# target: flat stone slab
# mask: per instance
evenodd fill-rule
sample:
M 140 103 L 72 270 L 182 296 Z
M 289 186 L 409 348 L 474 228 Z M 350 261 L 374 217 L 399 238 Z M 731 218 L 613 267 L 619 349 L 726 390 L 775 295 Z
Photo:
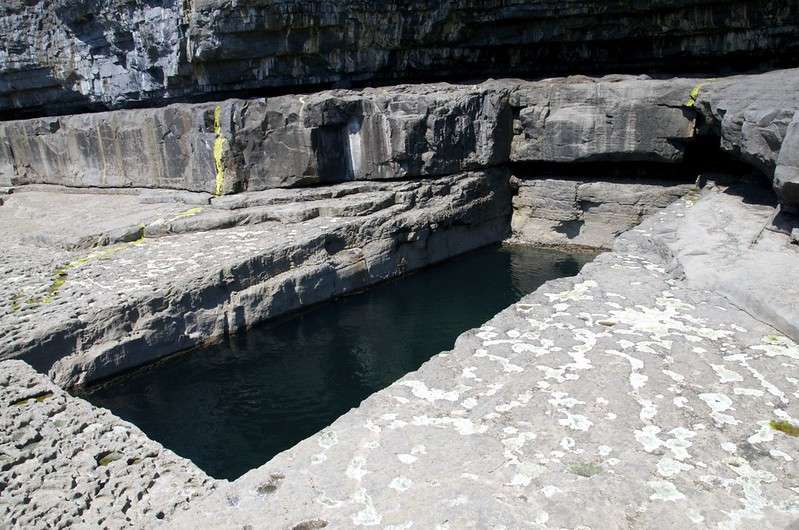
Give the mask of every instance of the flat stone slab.
M 0 366 L 0 528 L 148 528 L 158 525 L 179 511 L 184 510 L 191 499 L 208 493 L 221 483 L 207 476 L 193 464 L 151 440 L 135 426 L 70 395 L 21 361 L 4 361 Z
M 785 528 L 799 521 L 799 406 L 799 345 L 740 309 L 724 297 L 685 279 L 657 233 L 674 231 L 669 219 L 694 204 L 693 199 L 683 199 L 617 240 L 614 252 L 601 255 L 575 278 L 551 281 L 481 326 L 460 336 L 453 350 L 441 354 L 313 436 L 193 505 L 169 524 L 173 528 L 352 528 L 356 527 L 403 528 Z
M 5 203 L 0 211 L 0 221 L 7 235 L 16 236 L 21 242 L 33 245 L 62 248 L 66 250 L 84 249 L 138 239 L 144 226 L 164 218 L 168 219 L 187 215 L 197 210 L 184 204 L 172 203 L 143 204 L 139 196 L 134 194 L 67 193 L 55 191 L 27 191 L 14 193 L 5 198 Z
M 14 193 L 8 204 L 0 207 L 0 223 L 10 228 L 0 232 L 0 276 L 0 358 L 21 358 L 65 387 L 102 378 L 249 327 L 267 319 L 296 310 L 503 239 L 506 234 L 511 207 L 508 169 L 497 168 L 422 181 L 343 184 L 308 190 L 273 190 L 216 200 L 206 207 L 172 203 L 136 204 L 137 197 L 122 195 L 48 195 L 40 193 Z M 43 237 L 61 229 L 73 241 L 83 233 L 108 233 L 133 222 L 139 234 L 113 244 L 89 249 L 67 250 L 64 245 L 42 245 Z M 33 202 L 41 209 L 40 217 L 16 214 L 31 211 Z M 84 222 L 69 223 L 70 215 Z

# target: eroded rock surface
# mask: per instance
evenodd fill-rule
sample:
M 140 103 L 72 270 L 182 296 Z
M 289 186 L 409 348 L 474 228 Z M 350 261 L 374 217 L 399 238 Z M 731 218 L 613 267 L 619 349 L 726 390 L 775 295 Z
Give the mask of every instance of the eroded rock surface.
M 452 528 L 483 527 L 787 528 L 799 521 L 799 478 L 795 452 L 799 422 L 799 344 L 731 304 L 727 299 L 685 278 L 661 239 L 680 230 L 688 209 L 702 207 L 693 199 L 681 200 L 618 239 L 612 253 L 602 254 L 573 278 L 550 281 L 479 328 L 461 335 L 453 350 L 437 356 L 312 437 L 194 505 L 171 523 L 171 527 L 227 528 L 233 525 L 281 528 L 331 527 Z
M 192 499 L 208 494 L 222 483 L 208 477 L 191 462 L 178 456 L 148 438 L 135 426 L 70 395 L 21 361 L 0 362 L 0 496 L 0 525 L 4 528 L 149 528 L 159 525 L 187 507 Z
M 511 208 L 509 173 L 503 168 L 422 181 L 355 183 L 304 190 L 274 190 L 218 198 L 206 207 L 165 203 L 145 216 L 148 206 L 135 214 L 141 231 L 135 239 L 99 248 L 69 251 L 69 245 L 41 246 L 42 238 L 31 240 L 38 224 L 51 232 L 81 203 L 50 198 L 54 213 L 41 212 L 38 220 L 15 215 L 37 196 L 34 192 L 12 194 L 0 211 L 3 227 L 0 269 L 5 280 L 0 286 L 0 358 L 19 357 L 65 386 L 94 380 L 227 334 L 239 331 L 262 321 L 506 238 Z M 101 197 L 112 210 L 115 202 L 134 219 L 129 197 L 108 195 Z M 67 241 L 87 239 L 80 230 Z M 144 217 L 161 212 L 159 219 L 144 221 Z
M 722 148 L 757 168 L 764 174 L 774 179 L 774 188 L 786 209 L 799 214 L 799 193 L 797 187 L 796 165 L 799 158 L 799 141 L 795 136 L 798 128 L 791 124 L 799 108 L 799 73 L 795 70 L 779 70 L 759 75 L 735 76 L 727 78 L 702 80 L 698 83 L 692 96 L 697 108 L 705 118 L 708 126 L 714 129 L 720 137 Z

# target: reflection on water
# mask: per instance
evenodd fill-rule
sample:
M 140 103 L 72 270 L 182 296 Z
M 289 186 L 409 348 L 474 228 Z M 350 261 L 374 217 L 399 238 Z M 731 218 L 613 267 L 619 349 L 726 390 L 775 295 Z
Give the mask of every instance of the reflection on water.
M 481 324 L 547 280 L 576 274 L 591 255 L 510 246 L 486 248 L 355 295 L 320 305 L 292 317 L 258 327 L 227 342 L 181 355 L 89 390 L 84 397 L 140 427 L 150 437 L 192 461 L 213 477 L 234 479 L 323 428 L 370 395 L 415 369 L 439 351 L 450 349 L 459 333 Z

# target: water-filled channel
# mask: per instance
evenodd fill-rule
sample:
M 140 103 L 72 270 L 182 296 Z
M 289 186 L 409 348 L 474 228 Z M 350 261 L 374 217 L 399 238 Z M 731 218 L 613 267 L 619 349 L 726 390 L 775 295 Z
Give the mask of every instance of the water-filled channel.
M 89 389 L 83 396 L 97 406 L 105 407 L 141 428 L 147 435 L 192 461 L 213 477 L 234 479 L 333 422 L 339 416 L 442 351 L 450 349 L 459 334 L 481 324 L 549 279 L 574 275 L 593 256 L 515 246 L 498 246 L 483 249 L 374 287 L 365 292 L 312 307 L 304 312 L 263 325 L 222 343 L 177 356 Z

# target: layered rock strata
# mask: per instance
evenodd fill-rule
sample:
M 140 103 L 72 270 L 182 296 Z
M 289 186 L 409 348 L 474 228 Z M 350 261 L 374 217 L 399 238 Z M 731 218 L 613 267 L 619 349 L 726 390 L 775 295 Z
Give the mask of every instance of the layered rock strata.
M 106 376 L 293 310 L 505 238 L 511 225 L 517 241 L 608 248 L 613 237 L 684 192 L 693 178 L 687 155 L 692 142 L 715 131 L 723 148 L 764 173 L 792 167 L 791 127 L 779 128 L 796 107 L 793 97 L 765 87 L 796 82 L 796 70 L 718 80 L 656 80 L 618 76 L 595 79 L 579 77 L 533 82 L 503 80 L 474 85 L 411 86 L 167 107 L 2 123 L 6 184 L 21 186 L 0 209 L 6 227 L 4 265 L 3 357 L 22 356 L 66 385 Z M 589 174 L 596 164 L 611 160 L 632 164 L 655 164 L 672 179 L 658 180 L 643 173 L 630 182 Z M 136 195 L 52 198 L 43 183 L 135 195 L 141 186 L 161 189 Z M 519 170 L 539 165 L 587 169 L 586 177 L 568 177 Z M 509 185 L 510 167 L 517 174 L 515 199 Z M 790 193 L 779 189 L 785 210 L 791 208 Z M 248 242 L 242 255 L 232 253 L 240 240 Z M 43 196 L 18 192 L 38 188 Z M 326 219 L 345 219 L 344 227 Z
M 359 180 L 374 180 L 439 176 L 506 163 L 510 142 L 511 116 L 504 90 L 490 91 L 477 86 L 423 85 L 364 90 L 360 92 L 335 91 L 303 96 L 290 96 L 195 105 L 181 104 L 156 109 L 121 111 L 0 123 L 0 176 L 6 184 L 46 183 L 82 187 L 142 187 L 167 188 L 219 194 Z
M 208 477 L 191 462 L 176 455 L 150 439 L 135 426 L 72 396 L 21 361 L 0 362 L 0 487 L 0 516 L 3 528 L 151 528 L 159 525 L 186 508 L 191 499 L 206 495 L 222 483 Z
M 479 328 L 460 335 L 452 351 L 442 353 L 308 439 L 194 505 L 167 526 L 177 529 L 189 524 L 207 528 L 254 525 L 266 520 L 276 528 L 302 528 L 378 526 L 400 528 L 526 527 L 532 523 L 553 528 L 605 527 L 676 528 L 786 528 L 799 518 L 796 500 L 796 447 L 799 344 L 739 308 L 693 271 L 694 252 L 670 253 L 670 244 L 687 241 L 706 210 L 723 207 L 724 234 L 751 234 L 754 218 L 768 217 L 768 208 L 751 205 L 738 189 L 678 201 L 618 238 L 613 249 L 585 266 L 577 277 L 550 281 Z M 766 263 L 771 258 L 762 252 L 776 245 L 795 262 L 798 252 L 783 234 L 755 250 L 739 238 L 722 245 L 723 234 L 705 224 L 719 239 L 699 257 L 710 267 L 734 248 Z M 762 285 L 756 278 L 738 276 L 741 285 Z
M 797 211 L 795 126 L 791 124 L 799 104 L 799 70 L 784 70 L 766 74 L 714 79 L 683 79 L 657 80 L 616 75 L 598 79 L 576 77 L 530 82 L 513 80 L 491 81 L 476 85 L 412 85 L 357 91 L 330 91 L 309 95 L 247 100 L 230 100 L 216 104 L 174 105 L 163 108 L 5 122 L 0 125 L 0 186 L 43 183 L 83 187 L 152 187 L 220 194 L 351 181 L 430 177 L 518 162 L 577 164 L 607 161 L 671 164 L 683 161 L 690 145 L 708 136 L 719 138 L 720 147 L 771 180 L 786 210 Z
M 644 3 L 536 0 L 412 1 L 345 2 L 281 0 L 46 0 L 7 0 L 0 8 L 0 42 L 7 43 L 0 57 L 0 112 L 54 113 L 91 108 L 116 108 L 138 103 L 150 105 L 159 100 L 251 91 L 267 88 L 436 79 L 469 76 L 540 75 L 642 71 L 677 72 L 749 68 L 777 62 L 793 63 L 799 46 L 799 8 L 791 2 L 739 0 L 713 3 L 699 0 L 651 0 Z
M 0 356 L 22 358 L 64 386 L 95 380 L 221 336 L 243 330 L 263 320 L 343 294 L 505 238 L 510 215 L 509 172 L 504 169 L 493 169 L 425 181 L 344 184 L 302 191 L 274 190 L 221 198 L 216 204 L 175 212 L 175 204 L 163 203 L 162 216 L 147 222 L 156 212 L 139 212 L 135 203 L 114 200 L 117 196 L 100 196 L 113 208 L 124 214 L 122 222 L 141 222 L 140 231 L 128 241 L 93 250 L 66 251 L 89 236 L 77 229 L 62 237 L 61 251 L 24 238 L 34 222 L 54 226 L 73 216 L 57 193 L 45 198 L 34 192 L 13 194 L 0 212 L 5 229 L 0 236 L 5 250 L 0 260 L 5 279 L 0 314 Z M 15 200 L 55 204 L 49 222 L 17 215 L 27 208 Z M 106 224 L 104 234 L 125 232 L 123 225 Z M 77 197 L 71 208 L 81 210 L 85 201 Z

